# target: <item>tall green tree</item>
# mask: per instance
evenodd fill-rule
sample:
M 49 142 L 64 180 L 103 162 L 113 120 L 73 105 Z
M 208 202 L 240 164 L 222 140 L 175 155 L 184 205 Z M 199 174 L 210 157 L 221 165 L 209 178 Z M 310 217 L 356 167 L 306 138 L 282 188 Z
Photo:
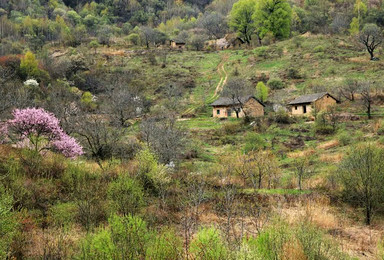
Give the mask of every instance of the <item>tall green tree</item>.
M 236 31 L 241 39 L 249 45 L 252 39 L 252 35 L 256 32 L 256 24 L 254 21 L 254 14 L 256 10 L 257 6 L 257 0 L 240 0 L 234 4 L 232 9 L 230 13 L 229 26 Z
M 253 15 L 253 19 L 255 22 L 259 32 L 260 38 L 262 38 L 268 33 L 272 33 L 275 38 L 279 39 L 283 39 L 289 37 L 291 31 L 292 15 L 292 10 L 289 3 L 285 0 L 261 0 L 255 11 Z

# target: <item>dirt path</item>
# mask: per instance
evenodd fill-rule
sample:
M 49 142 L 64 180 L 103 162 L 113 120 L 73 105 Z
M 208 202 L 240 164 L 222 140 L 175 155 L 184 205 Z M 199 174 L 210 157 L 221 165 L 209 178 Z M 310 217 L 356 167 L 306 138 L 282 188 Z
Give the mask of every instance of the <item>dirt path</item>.
M 222 60 L 218 67 L 217 71 L 221 76 L 221 78 L 216 88 L 214 93 L 213 98 L 217 97 L 219 93 L 221 93 L 223 89 L 225 84 L 226 84 L 228 78 L 228 74 L 225 69 L 225 64 L 228 60 L 229 56 L 227 55 L 225 55 Z
M 228 74 L 226 70 L 225 69 L 225 64 L 228 60 L 230 55 L 226 54 L 222 57 L 222 59 L 218 66 L 217 71 L 220 76 L 220 80 L 216 87 L 213 95 L 206 100 L 206 103 L 212 103 L 220 94 L 223 90 L 228 78 Z M 181 114 L 186 115 L 187 115 L 191 113 L 200 106 L 198 105 L 196 105 L 189 108 Z

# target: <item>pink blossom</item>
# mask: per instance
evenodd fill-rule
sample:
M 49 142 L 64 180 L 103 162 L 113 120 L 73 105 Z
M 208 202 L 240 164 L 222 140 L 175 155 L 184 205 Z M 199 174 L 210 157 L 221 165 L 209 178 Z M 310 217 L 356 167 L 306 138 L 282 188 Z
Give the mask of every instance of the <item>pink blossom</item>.
M 48 112 L 41 108 L 27 108 L 25 109 L 17 109 L 13 111 L 13 119 L 7 121 L 6 126 L 8 130 L 8 134 L 12 134 L 18 136 L 17 144 L 25 148 L 30 148 L 30 150 L 33 146 L 36 151 L 41 151 L 45 149 L 52 149 L 63 154 L 64 156 L 72 158 L 83 154 L 82 148 L 74 138 L 66 134 L 60 126 L 59 121 L 52 113 Z
M 65 134 L 63 134 L 59 140 L 57 140 L 53 141 L 52 145 L 56 151 L 60 152 L 61 153 L 65 156 L 70 158 L 74 158 L 83 154 L 83 150 L 82 148 L 74 138 Z

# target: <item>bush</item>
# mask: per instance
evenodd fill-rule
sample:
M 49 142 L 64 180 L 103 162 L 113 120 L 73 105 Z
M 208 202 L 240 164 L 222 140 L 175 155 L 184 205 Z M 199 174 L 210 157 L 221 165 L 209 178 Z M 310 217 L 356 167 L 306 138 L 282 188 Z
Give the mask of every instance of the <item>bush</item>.
M 127 39 L 131 44 L 135 45 L 139 45 L 140 43 L 140 38 L 139 34 L 133 33 L 131 33 L 127 38 Z
M 325 51 L 325 47 L 321 45 L 319 45 L 317 46 L 312 50 L 316 53 L 323 52 Z
M 76 215 L 77 209 L 77 208 L 76 204 L 72 202 L 67 202 L 69 203 L 59 203 L 55 205 L 52 206 L 49 211 L 49 219 L 51 223 L 58 227 L 68 227 L 73 224 Z
M 114 215 L 108 220 L 111 229 L 106 229 L 104 228 L 99 230 L 94 234 L 89 236 L 82 242 L 81 249 L 80 259 L 144 259 L 147 245 L 152 235 L 148 230 L 144 221 L 137 217 L 128 216 L 126 217 L 121 217 Z
M 114 210 L 124 215 L 136 214 L 144 204 L 144 193 L 142 188 L 140 184 L 125 174 L 119 176 L 118 179 L 111 183 L 110 184 L 108 190 L 108 197 L 111 201 Z
M 300 79 L 301 77 L 299 70 L 295 68 L 289 68 L 287 72 L 287 74 L 288 78 L 293 79 Z
M 285 109 L 281 108 L 275 113 L 274 118 L 274 119 L 276 123 L 285 124 L 290 124 L 292 121 L 292 119 L 289 114 Z
M 274 90 L 283 89 L 285 86 L 284 82 L 279 78 L 273 78 L 275 79 L 270 79 L 267 83 L 267 84 L 270 88 Z
M 13 202 L 12 196 L 8 194 L 2 186 L 0 186 L 0 259 L 8 259 L 9 255 L 9 248 L 11 244 L 13 238 L 15 234 L 15 231 L 17 224 L 15 217 L 15 215 L 12 210 L 12 206 Z
M 200 229 L 194 238 L 191 242 L 189 250 L 192 255 L 193 255 L 195 259 L 208 260 L 216 260 L 227 259 L 229 252 L 220 234 L 219 230 L 213 227 L 208 228 L 204 228 Z
M 350 134 L 347 132 L 346 131 L 342 131 L 342 132 L 338 134 L 337 138 L 338 140 L 341 145 L 345 146 L 351 143 L 351 139 L 352 139 Z
M 222 129 L 224 133 L 224 134 L 228 135 L 232 135 L 240 131 L 241 130 L 241 126 L 240 122 L 225 122 Z
M 257 56 L 262 58 L 266 58 L 268 55 L 269 48 L 265 46 L 261 47 L 259 47 L 254 50 L 254 51 Z
M 108 221 L 110 225 L 111 233 L 111 237 L 114 244 L 117 250 L 117 259 L 124 259 L 124 256 L 130 256 L 131 259 L 142 259 L 145 255 L 146 249 L 149 242 L 152 237 L 152 233 L 148 230 L 146 222 L 141 219 L 141 218 L 133 216 L 129 216 L 121 217 L 114 214 Z
M 148 247 L 146 251 L 146 259 L 162 259 L 166 260 L 181 259 L 183 252 L 183 242 L 181 238 L 177 235 L 175 231 L 171 230 L 163 232 L 150 241 Z
M 258 237 L 254 238 L 250 238 L 242 243 L 251 250 L 250 251 L 257 255 L 261 259 L 267 260 L 282 259 L 285 254 L 283 249 L 286 243 L 291 240 L 292 235 L 289 229 L 287 224 L 281 221 L 275 221 L 272 225 L 268 227 L 261 232 Z
M 332 241 L 328 240 L 322 232 L 317 227 L 310 223 L 306 222 L 302 222 L 295 232 L 295 236 L 300 244 L 306 259 L 325 259 L 336 260 L 349 259 L 349 257 L 343 253 L 339 251 L 339 250 Z
M 109 260 L 116 259 L 115 255 L 116 253 L 116 248 L 112 240 L 110 231 L 103 229 L 92 235 L 88 235 L 86 239 L 82 243 L 81 250 L 81 254 L 78 259 L 85 259 L 83 260 L 90 259 L 88 260 L 97 259 L 104 259 Z
M 266 142 L 260 135 L 256 133 L 251 132 L 246 135 L 245 140 L 244 152 L 246 153 L 264 148 L 267 146 Z

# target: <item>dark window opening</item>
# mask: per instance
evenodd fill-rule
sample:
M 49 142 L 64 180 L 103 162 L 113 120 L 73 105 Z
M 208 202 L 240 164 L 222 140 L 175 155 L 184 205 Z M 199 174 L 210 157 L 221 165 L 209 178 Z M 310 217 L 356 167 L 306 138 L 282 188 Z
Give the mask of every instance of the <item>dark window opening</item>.
M 297 106 L 295 106 L 295 110 L 297 110 Z
M 303 112 L 304 114 L 307 113 L 307 108 L 304 104 L 303 108 Z
M 217 115 L 221 114 L 220 113 L 220 110 L 217 110 Z

